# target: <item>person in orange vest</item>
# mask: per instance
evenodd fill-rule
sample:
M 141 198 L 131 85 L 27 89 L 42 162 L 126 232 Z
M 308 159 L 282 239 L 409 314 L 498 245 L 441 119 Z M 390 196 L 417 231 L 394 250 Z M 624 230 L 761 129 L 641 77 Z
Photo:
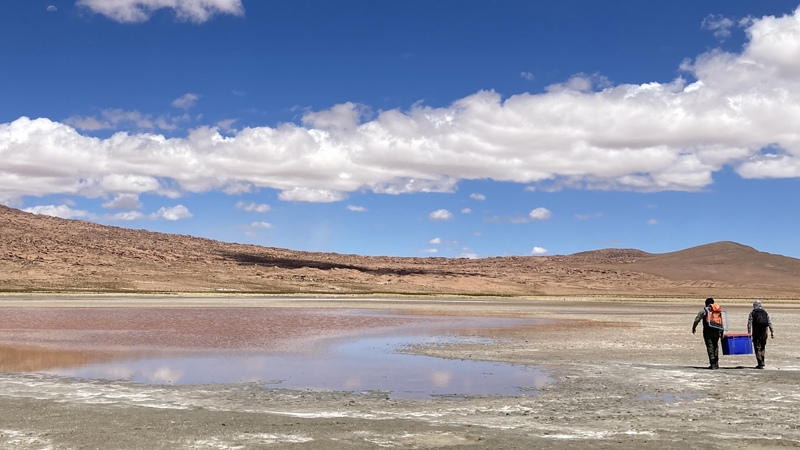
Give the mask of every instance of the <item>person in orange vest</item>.
M 703 326 L 703 336 L 709 359 L 709 365 L 708 369 L 718 369 L 719 353 L 720 342 L 723 336 L 721 307 L 715 304 L 713 298 L 707 298 L 705 302 L 705 307 L 697 314 L 692 327 L 692 333 L 695 334 L 697 326 L 702 320 Z

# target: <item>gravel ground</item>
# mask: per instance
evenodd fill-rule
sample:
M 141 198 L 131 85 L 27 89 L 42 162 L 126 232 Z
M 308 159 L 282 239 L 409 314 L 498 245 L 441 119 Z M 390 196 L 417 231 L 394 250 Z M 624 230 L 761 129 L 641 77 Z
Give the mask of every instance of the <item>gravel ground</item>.
M 274 448 L 327 449 L 352 448 L 486 448 L 491 449 L 580 448 L 771 448 L 800 447 L 800 307 L 793 304 L 765 304 L 776 328 L 776 338 L 767 345 L 767 370 L 754 370 L 754 356 L 722 357 L 720 370 L 709 372 L 701 337 L 690 333 L 692 320 L 703 301 L 609 301 L 570 299 L 486 300 L 314 299 L 124 299 L 124 304 L 155 307 L 161 305 L 284 307 L 325 307 L 391 309 L 415 314 L 523 317 L 554 320 L 551 325 L 472 331 L 483 339 L 470 343 L 409 347 L 404 351 L 437 357 L 531 364 L 544 369 L 557 381 L 533 395 L 491 396 L 416 401 L 391 399 L 385 392 L 364 393 L 296 391 L 263 387 L 257 384 L 186 386 L 139 385 L 134 383 L 69 379 L 37 374 L 0 373 L 0 448 L 23 449 L 241 449 Z M 0 297 L 0 306 L 108 306 L 118 298 L 54 298 Z M 729 313 L 732 332 L 746 332 L 747 305 L 721 302 Z

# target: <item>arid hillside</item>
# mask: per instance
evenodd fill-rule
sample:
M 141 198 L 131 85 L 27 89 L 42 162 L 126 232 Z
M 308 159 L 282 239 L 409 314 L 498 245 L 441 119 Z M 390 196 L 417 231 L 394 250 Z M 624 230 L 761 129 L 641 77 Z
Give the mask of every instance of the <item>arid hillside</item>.
M 731 242 L 714 243 L 668 254 L 652 254 L 632 249 L 608 249 L 563 256 L 535 257 L 502 257 L 473 260 L 466 259 L 375 257 L 307 252 L 219 242 L 207 239 L 106 226 L 89 222 L 34 215 L 0 205 L 0 291 L 199 292 L 215 293 L 234 292 L 344 294 L 352 293 L 369 294 L 401 293 L 408 294 L 523 295 L 621 295 L 654 296 L 800 297 L 800 260 L 761 252 L 749 247 Z

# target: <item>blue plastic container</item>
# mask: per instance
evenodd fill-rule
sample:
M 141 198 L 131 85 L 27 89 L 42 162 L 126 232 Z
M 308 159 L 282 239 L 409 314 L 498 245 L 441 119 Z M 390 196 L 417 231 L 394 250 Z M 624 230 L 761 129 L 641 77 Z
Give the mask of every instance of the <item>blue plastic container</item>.
M 722 337 L 722 347 L 723 355 L 740 355 L 753 354 L 753 347 L 751 334 L 729 334 Z

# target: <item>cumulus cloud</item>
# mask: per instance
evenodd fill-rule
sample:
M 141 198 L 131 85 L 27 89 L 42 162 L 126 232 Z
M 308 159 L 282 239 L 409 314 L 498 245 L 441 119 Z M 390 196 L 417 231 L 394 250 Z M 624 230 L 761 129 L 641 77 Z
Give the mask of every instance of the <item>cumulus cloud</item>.
M 200 23 L 206 22 L 216 14 L 228 14 L 238 16 L 244 15 L 244 9 L 240 0 L 77 0 L 76 5 L 84 7 L 95 13 L 103 15 L 114 21 L 125 23 L 138 23 L 147 21 L 155 11 L 162 9 L 172 9 L 179 20 Z
M 462 215 L 463 214 L 468 214 L 472 213 L 472 210 L 469 208 L 465 208 L 461 210 Z
M 236 208 L 246 211 L 252 212 L 265 213 L 271 209 L 269 205 L 265 204 L 259 204 L 252 202 L 248 203 L 243 201 L 238 201 L 235 205 Z
M 438 249 L 436 248 L 430 248 L 426 249 L 423 249 L 417 250 L 417 252 L 422 253 L 438 253 Z
M 434 245 L 438 245 L 443 243 L 443 241 L 439 238 L 438 237 L 428 241 L 428 244 Z
M 447 221 L 453 219 L 453 214 L 449 211 L 445 209 L 441 209 L 434 211 L 429 214 L 429 219 L 433 221 Z
M 364 207 L 353 205 L 348 205 L 347 208 L 348 210 L 358 212 L 364 212 L 368 210 Z
M 154 220 L 160 218 L 171 221 L 175 221 L 194 217 L 184 205 L 178 205 L 170 208 L 162 207 L 156 212 L 151 214 L 150 218 Z
M 800 63 L 800 11 L 789 16 L 752 19 L 746 29 L 748 40 L 739 53 L 713 49 L 681 64 L 683 75 L 671 81 L 612 85 L 599 75 L 578 75 L 548 88 L 548 92 L 504 97 L 492 91 L 479 92 L 438 108 L 417 104 L 407 110 L 385 110 L 370 119 L 364 107 L 349 102 L 326 110 L 305 112 L 302 126 L 290 123 L 269 127 L 244 127 L 228 135 L 213 127 L 196 127 L 184 137 L 169 138 L 155 133 L 117 133 L 105 139 L 84 135 L 69 124 L 23 117 L 0 127 L 0 202 L 9 203 L 22 196 L 55 194 L 97 197 L 118 194 L 99 185 L 110 175 L 151 177 L 161 183 L 164 193 L 221 191 L 235 182 L 279 190 L 282 201 L 341 201 L 354 191 L 394 194 L 421 192 L 454 192 L 460 180 L 489 179 L 551 189 L 608 189 L 647 192 L 669 190 L 698 191 L 713 183 L 713 174 L 728 165 L 743 178 L 800 177 Z M 112 124 L 104 116 L 85 127 Z
M 143 114 L 135 110 L 131 111 L 127 111 L 120 109 L 103 109 L 99 116 L 72 116 L 64 120 L 64 123 L 80 130 L 87 131 L 95 131 L 108 129 L 129 128 L 172 130 L 178 129 L 180 122 L 187 122 L 192 119 L 186 114 L 179 116 L 165 115 L 154 119 L 150 114 Z
M 139 128 L 145 128 L 150 129 L 154 128 L 154 123 L 151 116 L 143 114 L 136 110 L 126 111 L 118 108 L 116 109 L 105 109 L 101 111 L 99 118 L 95 116 L 72 116 L 64 120 L 66 124 L 81 130 L 92 131 L 107 129 L 114 129 L 121 124 L 129 124 L 134 125 Z
M 139 196 L 136 194 L 125 193 L 127 194 L 119 194 L 115 196 L 112 200 L 102 205 L 104 208 L 113 209 L 118 209 L 133 210 L 141 207 L 141 203 L 139 201 Z
M 712 31 L 714 36 L 721 40 L 728 38 L 731 34 L 731 29 L 734 25 L 734 21 L 721 15 L 709 14 L 701 23 L 702 28 L 706 30 Z
M 73 209 L 66 205 L 43 205 L 41 206 L 36 206 L 23 209 L 23 211 L 39 215 L 45 215 L 67 219 L 82 218 L 89 218 L 93 215 L 87 211 Z
M 250 224 L 250 227 L 255 228 L 264 228 L 269 229 L 273 227 L 272 224 L 266 222 L 260 221 L 258 222 L 254 222 Z
M 473 200 L 483 201 L 486 199 L 485 195 L 477 193 L 474 193 L 470 195 L 470 198 L 475 199 Z
M 536 256 L 540 256 L 544 255 L 548 253 L 547 249 L 541 247 L 535 246 L 531 251 L 531 255 Z
M 646 223 L 650 225 L 658 225 L 659 223 L 659 221 L 658 220 L 653 218 L 654 219 L 649 219 Z
M 551 219 L 552 215 L 551 211 L 542 207 L 540 207 L 533 210 L 528 214 L 531 220 L 544 220 Z
M 239 119 L 226 119 L 220 121 L 216 123 L 216 125 L 219 129 L 224 131 L 228 133 L 235 131 L 234 127 L 233 129 L 233 124 Z
M 341 201 L 347 198 L 346 194 L 342 192 L 325 189 L 319 189 L 300 187 L 297 187 L 282 191 L 279 195 L 279 199 L 283 201 L 309 202 L 326 203 Z
M 524 71 L 519 75 L 524 79 L 531 81 L 534 79 L 534 75 L 530 72 L 526 72 Z
M 198 94 L 191 93 L 187 93 L 182 96 L 172 101 L 171 105 L 176 108 L 187 110 L 195 106 L 200 97 Z
M 127 221 L 140 220 L 145 219 L 145 215 L 138 211 L 126 211 L 109 215 L 105 215 L 100 218 L 110 221 Z

